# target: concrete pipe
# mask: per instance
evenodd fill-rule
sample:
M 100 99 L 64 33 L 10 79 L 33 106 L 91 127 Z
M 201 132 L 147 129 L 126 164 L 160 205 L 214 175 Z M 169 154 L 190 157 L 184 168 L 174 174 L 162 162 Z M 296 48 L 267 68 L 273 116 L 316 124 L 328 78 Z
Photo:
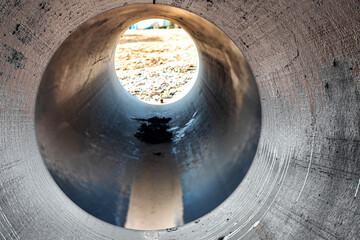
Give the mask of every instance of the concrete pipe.
M 360 57 L 360 4 L 356 1 L 298 1 L 216 1 L 169 0 L 101 1 L 40 1 L 2 0 L 0 6 L 1 41 L 0 96 L 0 239 L 320 239 L 358 239 L 360 223 L 359 207 L 360 163 L 360 74 L 359 63 Z M 181 25 L 193 39 L 198 49 L 199 61 L 197 80 L 190 93 L 175 103 L 160 105 L 149 105 L 131 96 L 117 81 L 113 64 L 115 47 L 119 37 L 130 25 L 140 20 L 153 17 L 169 19 Z

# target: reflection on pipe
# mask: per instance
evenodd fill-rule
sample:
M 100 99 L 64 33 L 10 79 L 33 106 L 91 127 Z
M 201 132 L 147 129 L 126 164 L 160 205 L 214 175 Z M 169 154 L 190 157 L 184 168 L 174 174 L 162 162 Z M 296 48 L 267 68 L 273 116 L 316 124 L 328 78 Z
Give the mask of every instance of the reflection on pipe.
M 148 123 L 142 123 L 137 132 L 134 136 L 145 143 L 152 144 L 161 144 L 161 146 L 157 147 L 157 151 L 149 154 L 145 153 L 140 159 L 136 169 L 131 187 L 131 192 L 130 199 L 125 227 L 132 229 L 140 229 L 144 230 L 163 229 L 178 226 L 183 224 L 183 212 L 182 193 L 180 177 L 175 161 L 175 157 L 171 154 L 171 146 L 165 143 L 171 143 L 173 133 L 169 131 L 169 122 L 172 118 L 165 118 L 153 117 L 148 119 L 133 119 L 135 120 Z
M 158 152 L 150 156 L 145 156 L 138 165 L 132 185 L 129 207 L 125 226 L 126 228 L 147 230 L 162 229 L 178 226 L 183 224 L 183 212 L 182 193 L 179 174 L 176 165 L 169 156 L 164 156 Z

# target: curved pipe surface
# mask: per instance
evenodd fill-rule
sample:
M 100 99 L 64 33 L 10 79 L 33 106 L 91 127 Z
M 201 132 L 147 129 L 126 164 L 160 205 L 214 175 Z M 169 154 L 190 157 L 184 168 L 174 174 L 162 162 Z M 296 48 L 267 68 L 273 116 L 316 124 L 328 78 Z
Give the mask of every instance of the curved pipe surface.
M 0 94 L 0 238 L 7 239 L 232 239 L 359 239 L 359 187 L 360 165 L 358 158 L 360 154 L 359 47 L 359 2 L 350 0 L 310 1 L 306 0 L 270 1 L 230 1 L 135 0 L 130 3 L 122 0 L 89 1 L 85 0 L 43 1 L 1 1 L 0 14 L 1 43 Z M 133 4 L 153 4 L 153 2 L 186 10 L 204 18 L 222 30 L 244 54 L 253 72 L 259 89 L 261 102 L 261 134 L 255 157 L 249 170 L 239 186 L 219 207 L 197 220 L 176 228 L 154 231 L 135 231 L 108 224 L 82 210 L 68 198 L 53 180 L 43 162 L 38 145 L 39 134 L 35 132 L 35 124 L 42 118 L 35 119 L 35 109 L 40 83 L 53 56 L 70 35 L 89 20 L 109 10 Z M 75 113 L 79 102 L 73 106 L 65 104 L 69 109 L 67 117 Z M 106 70 L 106 64 L 86 63 Z M 114 94 L 121 87 L 112 85 Z M 107 84 L 99 81 L 91 81 L 92 84 Z M 84 140 L 91 139 L 82 131 Z M 57 123 L 57 117 L 48 123 Z M 108 49 L 109 43 L 100 45 Z M 64 92 L 57 97 L 65 97 Z M 99 118 L 103 119 L 103 115 L 99 112 Z M 77 152 L 76 146 L 71 151 Z
M 39 90 L 36 109 L 36 130 L 42 155 L 51 174 L 62 190 L 80 207 L 94 216 L 115 225 L 138 229 L 163 229 L 177 226 L 197 219 L 214 209 L 233 192 L 245 175 L 255 154 L 260 132 L 260 120 L 261 116 L 259 95 L 254 78 L 243 56 L 227 36 L 209 22 L 189 12 L 173 7 L 157 5 L 134 5 L 114 9 L 89 20 L 67 38 L 54 55 L 46 69 Z M 141 20 L 164 17 L 180 24 L 193 38 L 199 52 L 199 67 L 196 82 L 190 93 L 175 103 L 163 105 L 152 105 L 142 102 L 128 93 L 119 83 L 114 68 L 114 53 L 120 35 L 131 25 Z

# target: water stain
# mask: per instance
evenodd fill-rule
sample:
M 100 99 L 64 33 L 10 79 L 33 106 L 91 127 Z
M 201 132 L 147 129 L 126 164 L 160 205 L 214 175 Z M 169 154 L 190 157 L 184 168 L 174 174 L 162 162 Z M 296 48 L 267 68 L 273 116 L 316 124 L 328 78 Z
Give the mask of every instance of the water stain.
M 139 128 L 138 127 L 138 132 L 134 135 L 135 137 L 144 142 L 152 144 L 158 144 L 162 143 L 171 142 L 173 137 L 173 133 L 169 131 L 169 124 L 168 124 L 171 120 L 171 118 L 167 118 L 151 117 L 153 118 L 145 119 L 141 119 L 137 118 L 133 120 L 135 120 L 143 122 Z

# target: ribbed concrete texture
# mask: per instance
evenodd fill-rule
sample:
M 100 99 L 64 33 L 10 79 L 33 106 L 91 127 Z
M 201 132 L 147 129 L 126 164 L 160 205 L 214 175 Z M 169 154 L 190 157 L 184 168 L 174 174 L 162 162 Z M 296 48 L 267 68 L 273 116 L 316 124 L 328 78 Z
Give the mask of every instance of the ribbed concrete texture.
M 186 239 L 360 239 L 360 32 L 360 3 L 356 0 L 271 0 L 257 1 L 235 0 L 102 0 L 74 0 L 50 1 L 0 0 L 0 239 L 141 239 L 145 240 Z M 128 94 L 116 80 L 113 58 L 117 41 L 123 31 L 136 21 L 153 17 L 169 19 L 181 25 L 195 41 L 199 56 L 197 81 L 188 95 L 178 102 L 162 105 L 148 105 Z

